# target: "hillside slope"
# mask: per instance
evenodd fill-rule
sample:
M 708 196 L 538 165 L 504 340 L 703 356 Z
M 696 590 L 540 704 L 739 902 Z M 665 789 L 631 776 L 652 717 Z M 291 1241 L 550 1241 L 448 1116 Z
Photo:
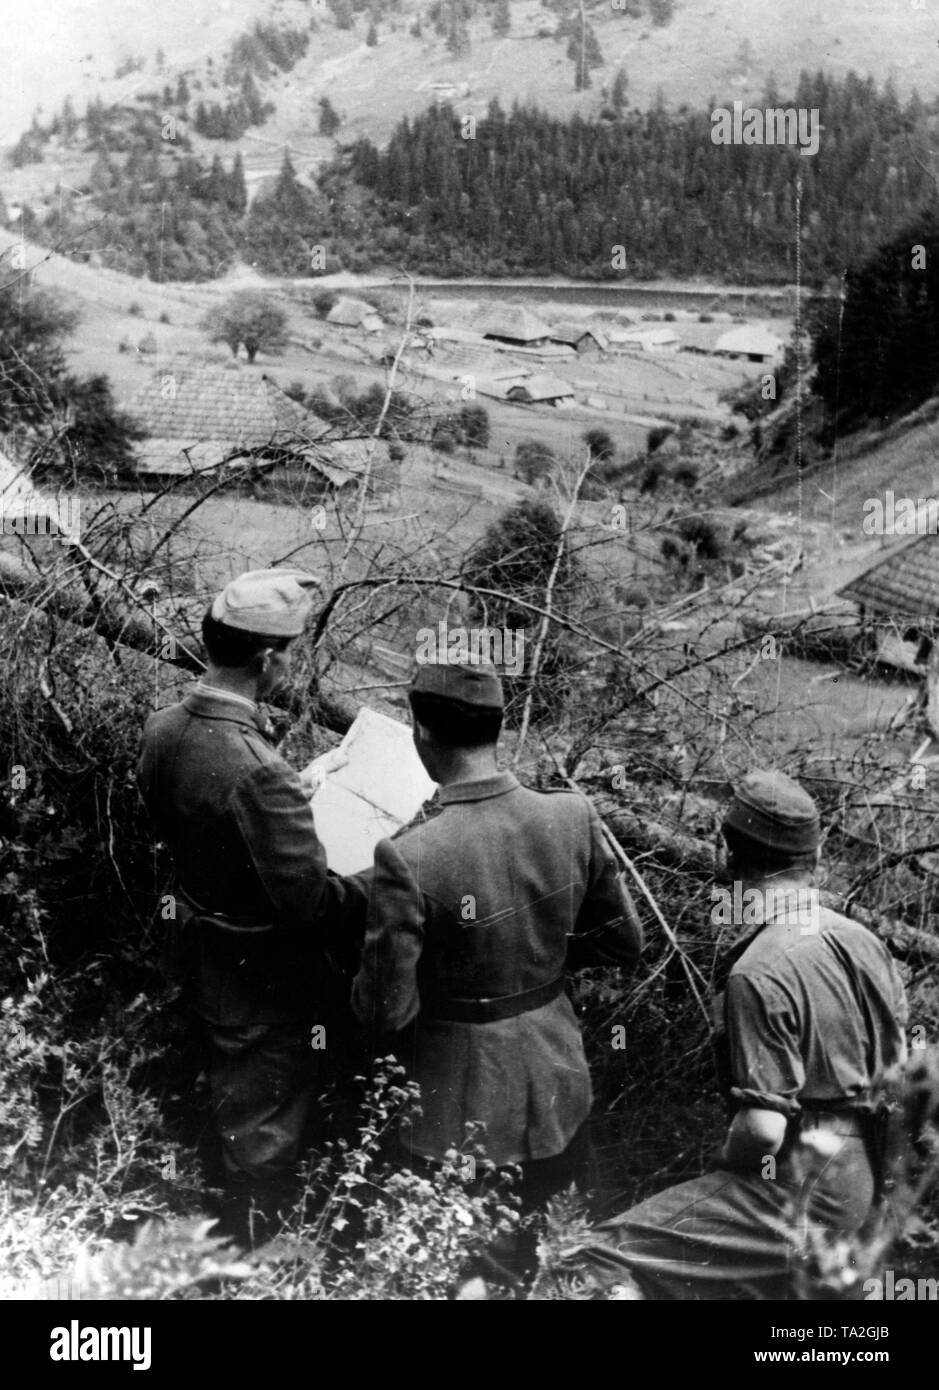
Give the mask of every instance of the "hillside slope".
M 668 104 L 698 106 L 757 96 L 771 72 L 785 94 L 801 70 L 823 68 L 842 77 L 850 68 L 881 81 L 892 78 L 902 96 L 915 87 L 926 100 L 939 92 L 939 16 L 931 8 L 912 10 L 907 0 L 808 0 L 780 24 L 778 0 L 680 0 L 670 23 L 662 28 L 601 3 L 586 7 L 604 59 L 586 92 L 574 92 L 573 69 L 563 41 L 537 36 L 555 27 L 559 15 L 533 0 L 512 0 L 509 35 L 496 38 L 486 12 L 470 22 L 470 52 L 455 58 L 434 31 L 419 0 L 404 0 L 381 11 L 375 47 L 366 46 L 367 11 L 355 15 L 352 28 L 340 31 L 324 0 L 170 0 L 155 8 L 144 0 L 122 2 L 118 18 L 108 0 L 5 0 L 7 80 L 0 91 L 0 145 L 13 142 L 38 105 L 47 114 L 70 94 L 80 110 L 95 93 L 108 102 L 159 86 L 185 71 L 204 83 L 202 95 L 213 96 L 208 59 L 216 72 L 231 41 L 259 18 L 317 29 L 309 51 L 289 75 L 279 77 L 268 88 L 278 112 L 254 138 L 281 148 L 285 140 L 316 155 L 316 100 L 327 94 L 345 115 L 343 138 L 365 135 L 381 142 L 397 120 L 429 105 L 433 81 L 467 85 L 469 92 L 459 100 L 468 114 L 481 114 L 490 100 L 534 102 L 560 116 L 596 113 L 618 67 L 628 72 L 628 102 L 645 109 L 660 91 Z M 115 79 L 119 64 L 144 59 L 140 70 Z M 416 14 L 424 14 L 422 38 L 409 32 Z

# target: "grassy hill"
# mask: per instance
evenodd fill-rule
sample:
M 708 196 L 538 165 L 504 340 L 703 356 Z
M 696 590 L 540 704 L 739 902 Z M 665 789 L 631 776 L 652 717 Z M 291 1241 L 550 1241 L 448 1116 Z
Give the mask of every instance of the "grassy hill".
M 881 81 L 891 78 L 902 96 L 915 87 L 926 100 L 939 91 L 939 17 L 927 10 L 913 11 L 905 0 L 831 0 L 825 5 L 808 0 L 781 23 L 777 0 L 711 0 L 680 0 L 670 24 L 661 28 L 598 3 L 587 8 L 604 60 L 587 91 L 575 92 L 573 66 L 563 41 L 548 37 L 561 15 L 532 0 L 511 0 L 510 34 L 497 38 L 485 11 L 470 22 L 470 51 L 455 58 L 427 20 L 425 5 L 408 0 L 380 12 L 375 47 L 365 44 L 369 13 L 355 14 L 351 28 L 341 31 L 323 0 L 222 0 L 169 0 L 155 8 L 139 0 L 122 5 L 118 26 L 108 6 L 89 7 L 80 0 L 8 0 L 7 47 L 15 79 L 0 90 L 0 145 L 13 143 L 39 103 L 47 116 L 70 94 L 79 112 L 94 94 L 109 102 L 157 88 L 187 72 L 196 98 L 219 99 L 224 55 L 235 38 L 259 18 L 296 26 L 317 25 L 309 50 L 293 70 L 264 84 L 266 97 L 276 104 L 276 113 L 243 141 L 250 185 L 274 170 L 286 142 L 301 159 L 318 163 L 328 157 L 332 143 L 317 136 L 318 99 L 326 94 L 343 115 L 342 139 L 367 136 L 380 143 L 400 118 L 423 110 L 432 101 L 431 83 L 455 83 L 461 113 L 482 115 L 490 100 L 533 102 L 559 116 L 596 115 L 619 66 L 628 74 L 627 103 L 646 109 L 661 94 L 668 105 L 699 107 L 758 97 L 770 72 L 783 92 L 791 89 L 800 70 L 822 68 L 842 77 L 850 68 Z M 2 173 L 6 197 L 35 196 L 35 184 L 51 185 L 59 173 L 51 164 Z M 424 14 L 422 38 L 414 37 L 410 27 L 416 14 Z M 208 149 L 229 153 L 225 142 L 207 142 Z M 115 74 L 135 62 L 143 62 L 137 70 Z

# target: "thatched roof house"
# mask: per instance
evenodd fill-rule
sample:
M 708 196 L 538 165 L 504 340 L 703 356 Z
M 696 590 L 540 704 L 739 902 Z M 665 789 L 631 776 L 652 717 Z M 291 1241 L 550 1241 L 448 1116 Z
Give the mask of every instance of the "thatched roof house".
M 552 338 L 551 329 L 527 310 L 517 308 L 508 310 L 487 319 L 483 326 L 483 336 L 487 339 L 512 345 L 533 347 L 549 343 Z
M 839 591 L 840 596 L 857 603 L 864 617 L 923 627 L 939 624 L 939 535 L 920 535 L 902 545 L 895 547 Z
M 553 326 L 550 331 L 552 341 L 564 345 L 572 346 L 579 354 L 608 350 L 609 344 L 607 337 L 602 331 L 585 324 L 565 321 Z
M 780 358 L 784 347 L 783 340 L 766 329 L 753 325 L 743 325 L 721 335 L 715 344 L 714 352 L 718 354 L 744 358 L 753 362 L 773 362 Z
M 187 365 L 155 372 L 126 406 L 148 437 L 138 448 L 138 477 L 173 477 L 216 468 L 224 464 L 269 462 L 288 453 L 303 453 L 304 446 L 324 432 L 323 422 L 287 395 L 268 377 L 249 368 L 192 367 Z
M 546 373 L 529 376 L 506 387 L 506 399 L 528 403 L 549 404 L 556 406 L 572 404 L 574 400 L 574 390 L 569 384 Z
M 379 331 L 383 326 L 382 319 L 372 306 L 364 301 L 350 297 L 341 297 L 326 316 L 326 322 L 336 326 L 360 329 L 367 332 Z

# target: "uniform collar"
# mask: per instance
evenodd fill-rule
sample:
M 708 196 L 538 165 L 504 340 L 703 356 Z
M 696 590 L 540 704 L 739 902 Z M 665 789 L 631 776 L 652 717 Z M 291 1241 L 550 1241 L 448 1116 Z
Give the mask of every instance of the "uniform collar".
M 258 708 L 256 702 L 235 693 L 210 684 L 204 680 L 197 682 L 196 690 L 200 693 L 215 699 L 235 702 L 248 708 L 252 713 L 256 713 Z
M 269 722 L 256 705 L 245 697 L 213 687 L 204 685 L 200 682 L 187 693 L 182 702 L 184 707 L 192 714 L 205 718 L 231 721 L 253 728 L 270 738 L 272 730 Z
M 481 800 L 499 796 L 515 789 L 521 785 L 513 773 L 507 771 L 488 778 L 456 783 L 440 788 L 439 801 L 440 805 Z

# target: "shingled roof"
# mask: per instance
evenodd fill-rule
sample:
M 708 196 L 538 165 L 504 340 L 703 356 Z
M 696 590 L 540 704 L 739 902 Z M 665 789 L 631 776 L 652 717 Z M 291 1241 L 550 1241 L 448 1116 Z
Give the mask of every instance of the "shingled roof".
M 551 341 L 563 343 L 576 347 L 584 338 L 592 338 L 601 349 L 608 345 L 605 335 L 602 331 L 587 324 L 580 324 L 569 321 L 563 321 L 554 325 L 550 331 Z
M 301 434 L 309 438 L 322 433 L 324 425 L 317 417 L 282 392 L 272 380 L 249 368 L 228 369 L 205 366 L 162 368 L 136 393 L 127 408 L 151 438 L 187 442 L 218 441 L 230 451 L 237 447 L 255 448 L 273 442 L 284 442 Z
M 936 623 L 939 618 L 939 535 L 922 535 L 896 548 L 838 591 L 840 596 L 855 602 L 870 614 L 897 619 L 924 618 Z
M 525 309 L 512 308 L 487 319 L 483 327 L 483 336 L 488 339 L 497 339 L 512 342 L 533 342 L 548 341 L 551 336 L 550 328 Z
M 507 394 L 510 399 L 517 398 L 534 402 L 570 398 L 574 398 L 574 390 L 569 384 L 548 374 L 535 374 L 514 382 L 507 387 Z

